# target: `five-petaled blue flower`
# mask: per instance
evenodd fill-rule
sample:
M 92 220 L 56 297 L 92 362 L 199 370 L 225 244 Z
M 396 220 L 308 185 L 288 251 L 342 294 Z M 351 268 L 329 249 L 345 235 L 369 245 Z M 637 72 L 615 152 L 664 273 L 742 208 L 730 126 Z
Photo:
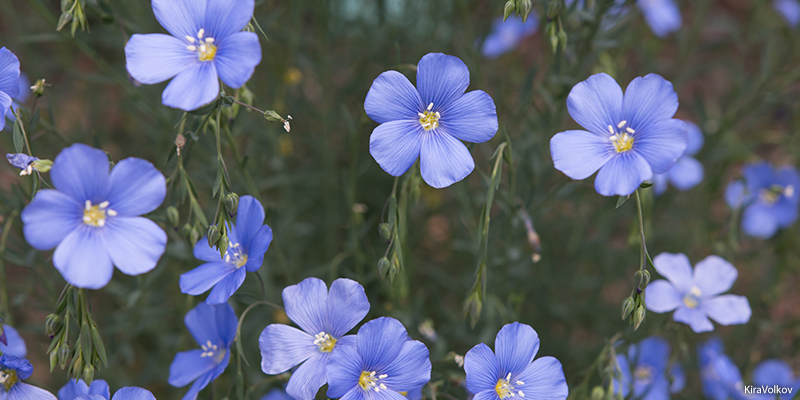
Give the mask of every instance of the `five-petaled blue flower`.
M 619 85 L 607 74 L 601 72 L 574 86 L 567 99 L 568 110 L 573 119 L 587 130 L 570 130 L 556 134 L 550 141 L 551 153 L 555 167 L 573 179 L 580 180 L 587 178 L 599 170 L 594 184 L 598 193 L 605 196 L 619 195 L 624 196 L 631 194 L 645 181 L 651 179 L 654 173 L 663 173 L 670 169 L 687 147 L 686 125 L 682 120 L 672 118 L 678 107 L 678 98 L 670 82 L 655 74 L 639 77 L 630 82 L 624 95 Z
M 792 28 L 796 27 L 800 21 L 800 1 L 796 0 L 773 0 L 773 7 L 784 19 Z
M 40 190 L 22 213 L 24 235 L 29 244 L 40 251 L 56 248 L 53 258 L 54 265 L 70 285 L 82 288 L 97 289 L 104 287 L 110 280 L 115 266 L 127 275 L 138 275 L 151 271 L 165 250 L 167 235 L 156 223 L 139 215 L 153 211 L 162 203 L 166 193 L 165 177 L 149 162 L 138 158 L 129 158 L 119 161 L 109 173 L 109 161 L 105 152 L 82 144 L 76 144 L 64 149 L 55 159 L 50 174 L 55 189 Z
M 5 46 L 0 49 L 0 117 L 0 131 L 5 127 L 5 116 L 7 112 L 11 107 L 13 103 L 12 99 L 18 95 L 19 91 L 20 63 L 17 57 L 9 50 Z
M 386 71 L 375 79 L 366 97 L 365 110 L 368 116 L 380 125 L 374 129 L 370 138 L 370 153 L 382 168 L 392 176 L 399 176 L 406 172 L 419 156 L 422 179 L 432 187 L 445 188 L 467 177 L 474 168 L 474 161 L 463 141 L 479 143 L 492 139 L 499 128 L 494 101 L 488 94 L 480 90 L 464 93 L 469 84 L 469 69 L 459 58 L 439 53 L 430 53 L 421 58 L 417 67 L 417 87 L 415 88 L 405 76 L 396 71 Z
M 8 162 L 13 166 L 21 169 L 20 174 L 21 176 L 33 174 L 33 162 L 39 160 L 39 158 L 30 156 L 26 154 L 22 153 L 16 153 L 14 154 L 7 154 L 6 157 Z
M 237 325 L 238 321 L 233 309 L 229 304 L 208 305 L 207 303 L 200 303 L 186 315 L 184 321 L 190 333 L 201 348 L 177 353 L 170 366 L 169 384 L 175 387 L 182 387 L 194 382 L 182 400 L 195 400 L 199 392 L 224 372 L 229 362 L 230 356 L 230 348 L 236 336 Z
M 523 39 L 535 33 L 539 25 L 539 18 L 533 10 L 527 19 L 524 23 L 521 18 L 511 17 L 504 21 L 502 17 L 498 17 L 493 21 L 491 33 L 487 35 L 482 44 L 481 49 L 483 56 L 492 59 L 496 58 L 515 49 Z
M 302 363 L 300 367 L 292 374 L 286 390 L 289 395 L 298 400 L 311 400 L 326 382 L 326 368 L 331 358 L 332 352 L 339 347 L 356 344 L 356 336 L 346 334 L 367 315 L 370 306 L 363 287 L 355 281 L 343 277 L 332 282 L 329 292 L 324 281 L 312 277 L 304 280 L 298 284 L 286 287 L 283 291 L 283 299 L 287 316 L 303 330 L 280 324 L 271 324 L 264 329 L 259 338 L 259 346 L 262 357 L 262 371 L 267 374 L 280 374 Z
M 464 359 L 464 368 L 466 372 L 466 388 L 473 394 L 475 400 L 504 400 L 512 397 L 540 399 L 567 399 L 568 389 L 561 363 L 553 357 L 547 356 L 534 360 L 540 344 L 538 335 L 533 328 L 528 325 L 515 322 L 502 327 L 496 336 L 494 353 L 486 344 L 480 343 L 468 351 Z
M 680 380 L 680 376 L 676 378 L 671 386 L 667 376 L 667 369 L 670 351 L 670 344 L 663 339 L 656 337 L 649 337 L 636 344 L 629 345 L 627 354 L 618 354 L 616 359 L 621 371 L 621 379 L 614 379 L 614 393 L 619 393 L 621 388 L 622 397 L 627 398 L 629 393 L 633 392 L 633 398 L 643 400 L 653 400 L 670 399 L 670 394 L 682 390 L 685 382 Z
M 110 391 L 109 386 L 105 380 L 93 380 L 91 385 L 87 385 L 83 379 L 79 380 L 71 379 L 58 391 L 58 400 L 73 400 L 81 396 L 88 395 L 93 395 L 98 396 L 105 400 L 110 400 Z
M 800 174 L 793 166 L 785 166 L 777 170 L 773 169 L 767 162 L 761 162 L 747 165 L 743 168 L 744 184 L 740 181 L 732 181 L 726 189 L 725 198 L 728 205 L 732 208 L 744 207 L 741 225 L 744 232 L 751 236 L 764 239 L 772 237 L 779 229 L 788 227 L 797 220 L 800 209 Z
M 14 356 L 20 358 L 25 358 L 27 354 L 27 350 L 25 342 L 16 329 L 3 323 L 3 330 L 6 337 L 6 344 L 0 343 L 0 355 L 4 354 Z
M 697 125 L 689 121 L 683 121 L 686 123 L 688 136 L 687 147 L 683 154 L 669 170 L 662 174 L 655 174 L 653 178 L 654 188 L 655 195 L 659 195 L 664 193 L 670 183 L 680 191 L 685 191 L 694 187 L 702 181 L 704 176 L 704 169 L 702 164 L 692 156 L 696 154 L 702 147 L 704 142 L 703 133 Z
M 239 203 L 235 226 L 228 226 L 227 234 L 229 241 L 225 256 L 221 257 L 219 252 L 210 246 L 205 238 L 198 241 L 193 249 L 195 257 L 207 263 L 181 275 L 180 282 L 181 292 L 192 295 L 199 295 L 214 287 L 205 301 L 209 304 L 218 304 L 226 302 L 242 284 L 247 272 L 255 272 L 262 266 L 264 256 L 273 238 L 271 228 L 267 225 L 262 225 L 265 217 L 264 209 L 260 202 L 251 196 L 243 196 Z
M 777 386 L 787 391 L 791 390 L 791 393 L 782 393 L 779 397 L 780 400 L 791 400 L 800 390 L 800 376 L 795 376 L 791 368 L 786 362 L 776 359 L 769 359 L 759 363 L 753 371 L 752 376 L 752 381 L 755 386 L 767 388 L 773 388 Z M 764 394 L 756 397 L 760 400 L 776 400 L 776 394 Z
M 340 398 L 344 400 L 404 400 L 402 392 L 416 392 L 430 380 L 431 366 L 428 349 L 422 342 L 410 339 L 405 328 L 398 320 L 388 317 L 382 317 L 365 323 L 359 330 L 353 345 L 335 346 L 327 366 L 328 385 L 327 397 L 332 398 Z
M 148 390 L 138 387 L 123 387 L 115 392 L 111 400 L 156 400 L 155 396 Z M 75 398 L 77 400 L 108 400 L 108 390 L 106 386 L 105 398 L 103 395 L 93 393 L 83 394 Z
M 254 0 L 152 0 L 152 7 L 158 22 L 172 35 L 158 34 L 133 34 L 125 48 L 127 70 L 134 79 L 145 84 L 156 84 L 174 77 L 163 92 L 162 101 L 164 105 L 190 111 L 214 100 L 220 93 L 219 79 L 232 88 L 239 88 L 249 80 L 261 59 L 261 49 L 256 33 L 242 31 L 252 18 L 254 10 Z
M 29 378 L 32 375 L 33 367 L 28 360 L 11 355 L 4 354 L 0 356 L 0 399 L 5 400 L 56 400 L 56 396 L 45 390 L 23 382 L 21 381 Z
M 749 399 L 743 393 L 744 385 L 740 372 L 738 368 L 724 352 L 722 341 L 717 337 L 713 337 L 706 342 L 699 345 L 697 349 L 701 380 L 703 393 L 706 398 L 716 400 L 740 400 Z
M 656 271 L 668 280 L 655 280 L 646 287 L 647 308 L 653 312 L 660 313 L 676 310 L 673 316 L 673 320 L 688 324 L 695 333 L 710 331 L 714 329 L 709 317 L 722 325 L 742 324 L 748 322 L 751 316 L 751 310 L 747 297 L 735 295 L 719 295 L 732 287 L 738 275 L 736 268 L 725 260 L 717 256 L 709 256 L 698 263 L 693 272 L 689 259 L 683 254 L 660 253 L 653 261 Z

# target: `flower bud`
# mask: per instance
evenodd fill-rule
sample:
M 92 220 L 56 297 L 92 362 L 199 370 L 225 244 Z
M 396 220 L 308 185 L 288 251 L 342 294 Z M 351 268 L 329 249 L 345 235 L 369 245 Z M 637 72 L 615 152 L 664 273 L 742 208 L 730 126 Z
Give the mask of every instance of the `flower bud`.
M 504 21 L 510 17 L 511 15 L 515 10 L 515 4 L 513 0 L 508 0 L 505 5 L 504 10 Z
M 85 382 L 87 385 L 91 385 L 92 382 L 94 377 L 94 368 L 91 364 L 87 364 L 84 366 L 83 373 L 83 378 Z
M 646 313 L 644 306 L 640 305 L 636 310 L 633 315 L 634 330 L 637 330 L 641 324 L 645 321 Z
M 208 243 L 210 247 L 215 247 L 220 240 L 221 236 L 221 234 L 217 226 L 216 225 L 212 225 L 208 227 L 207 235 Z
M 590 398 L 592 400 L 603 400 L 603 399 L 605 395 L 605 390 L 600 386 L 595 386 L 592 390 Z
M 189 223 L 183 225 L 180 232 L 184 236 L 188 239 L 191 239 L 191 235 L 193 228 Z M 197 242 L 192 241 L 192 245 L 193 245 Z
M 519 5 L 519 11 L 522 17 L 523 23 L 525 23 L 532 9 L 532 1 L 530 0 L 520 0 Z
M 383 257 L 379 260 L 378 265 L 378 267 L 381 278 L 385 278 L 387 275 L 389 271 L 390 267 L 390 263 L 388 259 L 389 258 Z
M 229 238 L 227 237 L 228 236 L 223 234 L 220 239 L 218 244 L 219 248 L 218 248 L 222 259 L 223 257 L 224 259 L 228 246 L 229 242 Z
M 644 290 L 649 283 L 650 279 L 650 275 L 649 271 L 645 270 L 638 270 L 634 275 L 636 285 L 639 290 Z
M 57 354 L 58 352 L 58 363 L 61 370 L 65 369 L 70 359 L 70 351 L 68 343 L 63 343 L 58 349 Z
M 52 373 L 58 363 L 58 354 L 56 351 L 52 351 L 49 353 L 49 357 L 50 371 Z
M 391 232 L 390 225 L 387 223 L 381 223 L 379 226 L 379 230 L 380 234 L 384 239 L 389 240 L 391 239 Z
M 231 216 L 235 215 L 238 209 L 239 199 L 238 194 L 234 193 L 228 193 L 225 198 L 224 202 L 226 209 Z
M 622 306 L 622 318 L 620 319 L 624 320 L 627 319 L 629 315 L 633 312 L 635 305 L 634 299 L 633 298 L 629 296 L 623 301 Z
M 171 206 L 166 209 L 167 218 L 171 225 L 175 227 L 179 226 L 180 219 L 180 215 L 179 211 L 176 207 L 172 206 Z M 185 226 L 184 229 L 185 231 Z
M 61 317 L 55 314 L 51 314 L 46 317 L 46 334 L 52 339 L 55 335 L 61 328 Z

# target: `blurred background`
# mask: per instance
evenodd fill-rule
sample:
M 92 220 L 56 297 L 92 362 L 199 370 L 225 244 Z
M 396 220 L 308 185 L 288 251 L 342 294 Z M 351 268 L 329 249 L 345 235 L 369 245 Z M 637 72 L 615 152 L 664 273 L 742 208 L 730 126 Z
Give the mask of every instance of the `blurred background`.
M 256 107 L 292 115 L 291 133 L 244 108 L 228 111 L 223 146 L 234 193 L 256 196 L 264 205 L 275 236 L 259 274 L 264 280 L 267 299 L 281 305 L 281 289 L 312 275 L 328 281 L 347 276 L 364 285 L 372 306 L 367 320 L 383 315 L 401 319 L 412 337 L 427 343 L 433 363 L 432 383 L 439 395 L 465 400 L 464 374 L 448 353 L 464 354 L 479 341 L 491 345 L 501 325 L 515 320 L 531 325 L 541 337 L 540 356 L 551 355 L 561 360 L 571 390 L 576 397 L 591 364 L 613 336 L 631 343 L 656 334 L 672 343 L 672 359 L 687 369 L 688 387 L 674 398 L 700 398 L 696 345 L 716 334 L 747 380 L 757 362 L 778 357 L 800 372 L 800 225 L 796 224 L 765 241 L 744 236 L 723 198 L 724 189 L 746 163 L 765 159 L 775 165 L 800 165 L 800 83 L 800 34 L 767 0 L 676 0 L 683 20 L 680 29 L 662 38 L 655 35 L 632 0 L 621 14 L 609 1 L 535 0 L 528 24 L 539 24 L 506 53 L 489 59 L 480 49 L 505 7 L 502 0 L 257 0 L 255 17 L 268 39 L 259 34 L 264 58 L 244 90 L 228 91 Z M 669 315 L 650 313 L 637 331 L 620 319 L 620 304 L 630 292 L 639 261 L 638 220 L 633 200 L 615 209 L 617 199 L 597 195 L 591 178 L 577 183 L 553 168 L 548 140 L 557 132 L 579 128 L 566 112 L 566 98 L 573 85 L 598 72 L 607 72 L 624 87 L 635 77 L 657 72 L 673 83 L 681 104 L 676 117 L 695 122 L 704 133 L 705 145 L 695 157 L 705 166 L 705 179 L 696 187 L 683 193 L 671 187 L 660 197 L 645 189 L 643 201 L 648 248 L 652 257 L 662 252 L 684 253 L 695 263 L 714 253 L 736 265 L 740 276 L 729 293 L 747 296 L 754 313 L 749 323 L 698 335 Z M 126 73 L 123 47 L 132 33 L 164 32 L 154 17 L 149 1 L 86 0 L 87 30 L 55 32 L 62 6 L 54 0 L 0 0 L 0 44 L 15 52 L 31 82 L 44 77 L 49 85 L 36 105 L 41 111 L 40 123 L 29 134 L 35 157 L 52 160 L 63 147 L 80 141 L 107 151 L 114 161 L 133 156 L 150 160 L 168 177 L 175 178 L 177 157 L 170 157 L 183 113 L 160 104 L 164 84 L 140 87 Z M 417 165 L 400 180 L 404 264 L 395 279 L 382 278 L 377 266 L 388 245 L 377 229 L 394 181 L 368 154 L 369 135 L 377 125 L 366 116 L 362 105 L 373 79 L 385 70 L 397 69 L 415 82 L 415 64 L 430 51 L 461 57 L 471 70 L 470 89 L 487 91 L 496 103 L 500 129 L 492 142 L 469 145 L 477 168 L 467 179 L 440 191 L 420 181 Z M 180 398 L 188 388 L 171 388 L 166 381 L 174 353 L 197 347 L 183 325 L 183 316 L 202 298 L 180 294 L 177 277 L 201 264 L 192 256 L 190 239 L 181 230 L 190 209 L 175 185 L 161 208 L 149 216 L 169 232 L 168 250 L 154 271 L 135 278 L 116 272 L 110 285 L 89 294 L 111 366 L 94 374 L 115 389 L 132 384 L 150 389 L 159 399 Z M 0 212 L 9 231 L 3 232 L 6 278 L 0 312 L 24 336 L 35 371 L 32 381 L 54 392 L 66 382 L 66 371 L 49 372 L 44 323 L 65 283 L 51 263 L 52 252 L 37 252 L 24 241 L 17 213 L 30 201 L 31 179 L 18 176 L 18 168 L 0 166 Z M 217 170 L 213 130 L 200 126 L 201 117 L 191 117 L 183 161 L 209 220 L 218 201 L 210 196 Z M 242 339 L 249 366 L 242 365 L 249 398 L 255 399 L 286 381 L 287 376 L 269 377 L 260 371 L 257 337 L 268 323 L 290 323 L 282 311 L 258 306 L 243 321 Z M 474 327 L 463 311 L 483 256 L 481 221 L 498 145 L 509 142 L 512 158 L 501 164 L 500 184 L 491 207 L 485 262 L 485 297 Z M 258 280 L 250 274 L 231 302 L 238 315 L 262 296 Z M 214 398 L 224 398 L 235 379 L 236 364 L 233 358 L 227 372 L 214 383 Z M 14 153 L 10 128 L 4 130 L 0 144 L 4 153 Z M 180 209 L 180 223 L 173 227 L 164 212 L 170 205 Z M 594 373 L 588 387 L 602 382 Z

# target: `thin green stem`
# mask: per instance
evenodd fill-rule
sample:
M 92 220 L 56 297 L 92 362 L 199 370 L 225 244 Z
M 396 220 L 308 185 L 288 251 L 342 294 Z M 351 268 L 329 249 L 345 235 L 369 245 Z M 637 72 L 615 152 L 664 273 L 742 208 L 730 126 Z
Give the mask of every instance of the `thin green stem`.
M 638 188 L 635 193 L 636 195 L 637 213 L 638 211 L 639 227 L 642 247 L 640 257 L 640 270 L 644 271 L 646 269 L 647 259 L 647 251 L 645 235 L 644 226 L 644 221 L 640 196 Z
M 257 108 L 242 102 L 238 101 L 234 99 L 233 101 L 234 103 L 248 108 L 261 114 L 265 114 L 265 111 L 261 110 Z

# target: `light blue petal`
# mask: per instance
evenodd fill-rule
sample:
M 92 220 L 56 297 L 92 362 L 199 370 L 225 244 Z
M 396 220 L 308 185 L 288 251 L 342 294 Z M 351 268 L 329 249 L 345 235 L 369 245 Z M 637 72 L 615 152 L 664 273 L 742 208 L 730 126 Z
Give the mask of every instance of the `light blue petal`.
M 585 129 L 606 138 L 609 136 L 608 125 L 616 126 L 621 121 L 620 117 L 622 112 L 623 96 L 622 89 L 612 77 L 604 73 L 600 73 L 591 76 L 573 87 L 567 99 L 567 105 L 570 116 Z
M 524 38 L 534 33 L 538 29 L 539 19 L 535 12 L 531 12 L 527 21 L 523 23 L 521 18 L 512 17 L 504 21 L 502 17 L 499 17 L 493 21 L 492 28 L 492 32 L 487 36 L 482 45 L 481 50 L 482 54 L 489 59 L 493 59 L 512 50 L 517 47 Z
M 198 344 L 204 344 L 209 341 L 213 344 L 221 345 L 225 347 L 229 347 L 235 337 L 238 321 L 233 309 L 229 304 L 209 305 L 205 303 L 200 303 L 185 316 L 184 321 L 188 329 Z
M 667 35 L 680 29 L 682 22 L 680 11 L 677 5 L 673 0 L 637 0 L 637 5 L 642 12 L 647 23 L 655 35 L 661 38 L 666 37 Z
M 186 351 L 177 353 L 170 366 L 170 371 L 168 379 L 168 383 L 172 386 L 177 387 L 182 387 L 187 385 L 202 375 L 210 372 L 216 367 L 216 363 L 213 357 L 202 357 L 201 355 L 204 351 L 200 349 Z
M 694 283 L 701 291 L 701 298 L 709 298 L 729 290 L 738 277 L 738 271 L 732 264 L 720 257 L 712 254 L 696 264 L 694 274 Z
M 39 250 L 48 250 L 55 247 L 70 233 L 82 226 L 83 205 L 73 198 L 65 193 L 50 189 L 44 189 L 39 191 L 29 205 L 22 211 L 21 218 L 24 224 L 23 231 L 25 238 L 31 246 Z
M 206 36 L 222 39 L 234 35 L 242 30 L 247 26 L 254 14 L 255 0 L 207 0 L 205 23 L 204 27 L 208 33 Z
M 659 337 L 649 337 L 639 342 L 636 360 L 637 366 L 647 365 L 653 368 L 656 375 L 661 375 L 665 372 L 670 353 L 670 346 L 667 341 Z
M 370 153 L 383 170 L 393 176 L 399 176 L 406 172 L 413 164 L 420 154 L 423 139 L 423 135 L 431 135 L 436 133 L 426 133 L 417 120 L 398 120 L 383 123 L 375 128 L 370 137 Z
M 104 380 L 93 380 L 91 384 L 88 388 L 88 393 L 91 394 L 99 395 L 106 399 L 110 399 L 110 389 L 108 383 Z
M 429 356 L 429 350 L 422 342 L 413 340 L 407 340 L 403 345 L 399 354 L 395 360 L 386 368 L 380 371 L 380 372 L 389 376 L 379 381 L 383 383 L 391 390 L 398 391 L 408 391 L 414 388 L 420 388 L 430 381 L 431 375 L 431 362 Z
M 5 47 L 1 47 L 0 50 L 0 92 L 7 94 L 9 98 L 15 98 L 19 93 L 20 63 L 16 55 Z M 8 106 L 4 105 L 4 109 L 10 106 L 10 102 Z
M 697 308 L 696 309 L 692 309 L 685 307 L 679 307 L 673 315 L 673 319 L 678 322 L 681 322 L 689 325 L 695 333 L 699 333 L 713 331 L 714 328 L 711 322 L 708 318 L 705 312 Z
M 677 119 L 665 119 L 667 120 L 654 121 L 645 128 L 636 131 L 632 151 L 637 153 L 644 157 L 651 167 L 654 173 L 665 173 L 671 168 L 684 152 L 687 144 L 686 124 L 682 121 Z
M 224 83 L 232 88 L 237 89 L 244 85 L 252 77 L 255 68 L 260 62 L 262 58 L 261 47 L 256 33 L 252 32 L 237 32 L 217 42 L 218 50 L 215 57 L 215 61 L 218 74 Z M 214 0 L 234 4 L 228 0 Z M 249 0 L 251 4 L 253 0 Z
M 524 399 L 545 400 L 563 400 L 567 398 L 569 393 L 562 365 L 556 358 L 547 356 L 535 360 L 522 371 L 520 375 L 516 376 L 512 376 L 512 380 L 518 380 L 525 383 L 521 385 L 515 385 L 515 390 L 521 391 L 525 394 Z
M 152 6 L 156 18 L 165 29 L 178 39 L 182 39 L 187 36 L 196 37 L 199 29 L 203 28 L 206 11 L 207 0 L 152 0 Z
M 45 390 L 23 382 L 17 382 L 7 394 L 6 396 L 2 396 L 4 400 L 56 400 L 57 398 L 49 392 Z
M 203 261 L 210 262 L 219 262 L 223 260 L 222 256 L 221 256 L 219 251 L 212 247 L 208 245 L 208 241 L 206 237 L 203 237 L 196 243 L 193 249 L 193 253 L 194 257 Z
M 598 193 L 604 196 L 615 196 L 613 195 L 626 196 L 631 194 L 645 181 L 651 179 L 653 174 L 650 166 L 643 156 L 629 151 L 624 153 L 619 153 L 608 161 L 604 166 L 600 168 L 595 180 L 595 188 Z
M 655 280 L 646 287 L 646 305 L 648 310 L 658 313 L 668 312 L 674 310 L 682 304 L 682 295 L 676 291 L 673 285 L 665 280 Z
M 0 109 L 3 115 L 7 115 L 12 105 L 13 101 L 11 97 L 5 93 L 0 91 Z M 5 126 L 5 117 L 0 118 L 0 131 L 2 131 Z
M 317 278 L 310 277 L 295 285 L 288 286 L 284 289 L 282 294 L 286 313 L 290 320 L 294 322 L 304 331 L 313 335 L 324 331 L 327 319 L 327 308 L 326 304 L 328 295 L 328 291 L 325 282 Z
M 500 400 L 500 398 L 497 393 L 497 392 L 493 387 L 492 389 L 486 390 L 478 393 L 473 396 L 472 400 Z
M 660 196 L 667 191 L 669 179 L 668 174 L 669 172 L 662 174 L 654 174 L 652 179 L 653 187 L 654 192 L 656 196 Z
M 439 127 L 436 131 L 442 131 L 454 137 L 467 142 L 478 143 L 486 142 L 494 137 L 498 129 L 498 121 L 494 101 L 488 94 L 480 90 L 475 90 L 462 95 L 454 102 L 442 109 Z
M 730 182 L 726 188 L 724 195 L 725 200 L 729 207 L 733 209 L 739 208 L 744 201 L 745 197 L 744 191 L 745 191 L 745 183 L 739 180 L 735 180 Z
M 699 126 L 693 122 L 687 120 L 683 120 L 687 128 L 687 137 L 688 141 L 686 149 L 683 155 L 693 156 L 700 151 L 704 144 L 704 138 L 703 133 Z
M 500 369 L 501 375 L 511 373 L 515 376 L 527 368 L 535 356 L 538 351 L 540 343 L 537 333 L 531 326 L 515 322 L 503 326 L 496 336 L 495 343 L 495 352 Z
M 167 240 L 167 235 L 155 222 L 143 217 L 109 217 L 103 230 L 102 242 L 116 267 L 126 275 L 139 275 L 150 271 L 155 268 L 160 258 L 165 252 Z
M 742 218 L 742 230 L 747 234 L 756 238 L 767 239 L 773 236 L 780 227 L 770 207 L 757 203 L 746 208 L 743 213 Z
M 622 354 L 618 354 L 616 357 L 617 364 L 619 365 L 621 372 L 621 376 L 614 379 L 612 383 L 613 387 L 614 393 L 621 393 L 623 398 L 626 398 L 630 390 L 632 385 L 631 378 L 631 369 L 630 365 L 626 356 Z
M 796 27 L 800 21 L 800 3 L 796 0 L 773 0 L 773 7 L 784 19 L 792 28 Z
M 420 169 L 423 180 L 429 185 L 435 188 L 444 188 L 462 180 L 468 176 L 474 168 L 474 161 L 466 146 L 459 140 L 443 132 L 430 131 L 423 135 L 420 154 Z
M 364 369 L 363 361 L 355 347 L 347 346 L 336 346 L 332 352 L 328 362 L 327 368 L 328 388 L 326 395 L 330 398 L 343 397 L 352 390 L 355 389 L 364 392 L 358 385 L 359 378 Z
M 108 400 L 110 397 L 110 391 L 107 382 L 103 380 L 94 380 L 90 386 L 86 385 L 85 381 L 81 380 L 70 379 L 58 392 L 58 400 L 73 400 L 80 397 L 86 397 L 96 399 L 101 399 Z
M 272 229 L 266 225 L 262 225 L 249 243 L 248 255 L 248 259 L 245 267 L 248 272 L 254 272 L 258 270 L 263 263 L 264 255 L 268 249 L 273 237 Z
M 370 307 L 369 301 L 362 286 L 358 282 L 345 278 L 341 278 L 334 281 L 331 285 L 327 300 L 327 321 L 326 332 L 335 338 L 340 338 L 357 325 L 366 316 L 369 311 Z
M 240 198 L 236 218 L 236 231 L 238 243 L 243 246 L 250 257 L 250 250 L 249 246 L 250 242 L 257 234 L 259 230 L 263 225 L 265 216 L 264 208 L 260 202 L 252 196 L 247 195 Z
M 418 91 L 403 74 L 396 71 L 386 71 L 378 76 L 373 82 L 367 94 L 364 105 L 367 115 L 374 121 L 381 124 L 391 121 L 402 120 L 409 120 L 418 121 L 418 114 L 428 106 L 423 103 Z
M 63 149 L 55 159 L 50 174 L 55 189 L 65 193 L 77 200 L 82 206 L 86 199 L 96 205 L 105 200 L 104 196 L 106 192 L 109 169 L 109 159 L 104 151 L 79 143 Z
M 676 289 L 680 293 L 685 293 L 690 290 L 694 283 L 694 275 L 691 264 L 688 258 L 685 254 L 681 253 L 676 254 L 663 252 L 656 256 L 652 261 L 657 272 L 668 280 Z
M 105 229 L 92 227 L 84 225 L 74 230 L 64 238 L 56 248 L 53 257 L 53 264 L 67 282 L 78 288 L 99 289 L 105 286 L 110 280 L 114 270 L 111 259 L 103 243 L 102 235 L 99 231 Z
M 685 371 L 681 364 L 676 362 L 670 370 L 671 382 L 669 389 L 669 393 L 677 393 L 681 391 L 685 388 L 686 382 L 686 376 Z
M 422 388 L 424 387 L 420 387 L 420 388 L 407 391 L 405 395 L 405 397 L 409 400 L 421 400 L 422 398 Z
M 207 298 L 205 303 L 212 304 L 217 304 L 226 303 L 230 297 L 234 294 L 243 283 L 245 279 L 247 270 L 243 268 L 239 268 L 221 280 L 216 284 Z
M 295 400 L 287 394 L 283 389 L 278 388 L 274 388 L 259 400 Z
M 202 265 L 188 272 L 181 274 L 180 279 L 180 283 L 181 293 L 189 294 L 194 296 L 199 295 L 209 290 L 220 281 L 235 271 L 237 269 L 230 264 L 223 262 L 210 262 Z
M 32 93 L 31 87 L 31 83 L 27 75 L 23 72 L 21 72 L 19 78 L 19 89 L 17 95 L 13 97 L 17 105 L 21 105 L 27 102 L 28 99 Z
M 405 327 L 396 319 L 389 317 L 381 317 L 370 321 L 363 325 L 359 330 L 356 339 L 356 347 L 359 355 L 363 361 L 363 366 L 365 370 L 374 371 L 381 371 L 387 368 L 396 360 L 402 349 L 405 342 L 409 339 Z
M 578 130 L 571 130 L 555 134 L 550 142 L 550 149 L 555 168 L 575 180 L 584 180 L 596 172 L 614 156 L 613 144 L 608 139 L 586 131 Z
M 25 342 L 16 329 L 3 323 L 3 329 L 6 335 L 7 345 L 0 343 L 0 353 L 14 356 L 18 358 L 25 358 L 27 354 L 27 350 Z
M 262 358 L 261 368 L 265 374 L 274 375 L 285 372 L 316 354 L 319 354 L 319 349 L 314 343 L 314 337 L 306 333 L 295 328 L 280 324 L 270 324 L 262 332 L 259 338 L 259 347 Z
M 213 379 L 213 371 L 207 373 L 200 376 L 192 385 L 185 395 L 183 396 L 181 400 L 196 400 L 200 391 L 204 389 Z
M 707 314 L 710 318 L 722 325 L 744 324 L 750 320 L 752 313 L 747 297 L 734 295 L 723 295 L 711 299 L 702 301 L 700 306 Z
M 742 173 L 745 179 L 748 191 L 751 193 L 758 193 L 759 189 L 768 188 L 774 183 L 774 172 L 772 167 L 766 162 L 763 161 L 746 165 L 742 168 Z
M 452 102 L 458 99 L 465 91 L 469 84 L 469 70 L 462 60 L 457 57 L 446 55 L 442 53 L 429 53 L 422 57 L 417 66 L 417 89 L 426 108 L 431 102 L 436 107 L 446 107 Z
M 669 383 L 663 373 L 648 381 L 642 382 L 636 385 L 634 392 L 639 394 L 635 397 L 644 400 L 670 400 L 669 389 Z
M 215 100 L 220 92 L 219 84 L 215 64 L 211 62 L 201 62 L 190 67 L 178 74 L 167 86 L 162 94 L 162 103 L 167 106 L 180 109 L 186 111 L 192 111 Z
M 682 191 L 688 190 L 699 184 L 704 179 L 704 169 L 702 164 L 697 160 L 689 156 L 685 156 L 678 159 L 674 166 L 668 171 L 669 178 L 673 186 Z
M 113 168 L 108 179 L 108 191 L 105 198 L 110 203 L 109 208 L 114 210 L 121 216 L 136 216 L 152 212 L 162 204 L 166 194 L 166 181 L 164 175 L 149 162 L 145 160 L 131 157 L 120 161 Z
M 326 377 L 327 363 L 330 353 L 318 353 L 308 359 L 293 372 L 286 388 L 286 392 L 295 399 L 314 399 L 320 388 L 327 382 Z
M 762 362 L 757 365 L 752 374 L 752 380 L 755 385 L 760 386 L 770 386 L 777 385 L 787 387 L 792 387 L 794 382 L 793 372 L 790 366 L 785 361 L 774 359 L 770 359 Z
M 155 396 L 149 391 L 145 389 L 137 387 L 123 387 L 116 391 L 112 399 L 113 400 L 156 400 Z
M 470 392 L 475 394 L 490 390 L 494 390 L 498 380 L 501 379 L 498 361 L 495 355 L 489 347 L 485 343 L 480 343 L 468 351 L 464 357 L 464 367 L 466 374 L 466 387 Z
M 623 120 L 627 121 L 627 125 L 636 131 L 636 135 L 640 136 L 655 124 L 672 118 L 678 107 L 678 97 L 671 83 L 659 75 L 651 73 L 643 77 L 638 77 L 632 80 L 626 88 L 621 115 Z M 684 131 L 683 138 L 683 144 L 680 155 L 686 147 L 686 135 Z
M 375 400 L 375 399 L 367 397 L 367 393 L 362 389 L 356 385 L 348 390 L 339 400 Z M 332 396 L 328 395 L 329 399 Z
M 163 34 L 133 34 L 125 46 L 126 68 L 131 77 L 144 84 L 156 84 L 167 80 L 177 75 L 186 69 L 200 62 L 197 53 L 187 49 L 189 43 L 183 39 Z

